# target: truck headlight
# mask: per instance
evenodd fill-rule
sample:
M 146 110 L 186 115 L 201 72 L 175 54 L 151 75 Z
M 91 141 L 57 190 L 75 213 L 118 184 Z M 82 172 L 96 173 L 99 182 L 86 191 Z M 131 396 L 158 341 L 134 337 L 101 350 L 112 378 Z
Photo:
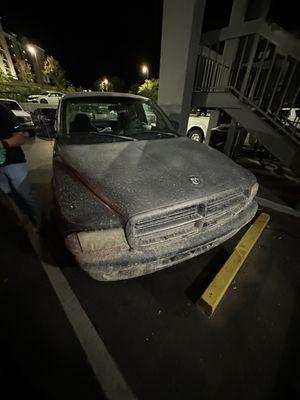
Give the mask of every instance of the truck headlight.
M 124 250 L 128 250 L 129 248 L 125 235 L 123 228 L 113 228 L 109 229 L 94 231 L 84 231 L 70 234 L 66 237 L 65 241 L 67 246 L 71 252 L 76 253 L 84 253 L 99 252 L 103 253 L 103 255 Z
M 251 188 L 249 194 L 248 200 L 249 202 L 253 201 L 253 200 L 257 193 L 259 186 L 260 185 L 256 182 Z

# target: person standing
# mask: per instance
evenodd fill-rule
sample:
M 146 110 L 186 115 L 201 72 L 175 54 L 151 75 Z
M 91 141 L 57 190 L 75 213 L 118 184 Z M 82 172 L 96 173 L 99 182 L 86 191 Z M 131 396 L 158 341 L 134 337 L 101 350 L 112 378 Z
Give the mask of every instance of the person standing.
M 33 224 L 37 227 L 39 227 L 41 219 L 41 214 L 39 205 L 36 198 L 33 193 L 29 182 L 27 165 L 24 153 L 21 147 L 25 142 L 25 138 L 19 127 L 18 122 L 13 112 L 3 105 L 0 104 L 0 190 L 11 197 L 24 214 L 28 216 Z

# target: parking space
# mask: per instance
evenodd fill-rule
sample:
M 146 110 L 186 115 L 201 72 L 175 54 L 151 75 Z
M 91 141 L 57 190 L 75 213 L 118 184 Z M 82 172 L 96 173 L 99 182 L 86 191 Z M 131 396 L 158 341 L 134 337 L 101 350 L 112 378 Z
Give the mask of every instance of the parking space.
M 222 397 L 236 399 L 267 399 L 296 398 L 299 393 L 299 367 L 297 361 L 299 353 L 299 322 L 298 313 L 300 298 L 299 245 L 300 227 L 295 217 L 265 209 L 271 216 L 270 223 L 233 282 L 213 318 L 209 319 L 197 307 L 195 302 L 231 252 L 242 232 L 224 244 L 196 258 L 160 272 L 135 279 L 116 282 L 97 282 L 78 268 L 63 246 L 55 227 L 50 221 L 42 240 L 47 248 L 42 257 L 50 269 L 59 270 L 78 301 L 84 315 L 91 324 L 129 389 L 128 396 L 134 395 L 140 399 L 193 399 Z M 105 365 L 99 365 L 101 374 L 96 374 L 93 362 L 89 357 L 89 351 L 73 324 L 76 313 L 68 314 L 70 310 L 55 293 L 55 281 L 49 281 L 43 265 L 20 229 L 10 235 L 1 230 L 1 312 L 3 329 L 1 335 L 4 356 L 1 366 L 2 375 L 9 384 L 16 377 L 25 391 L 36 394 L 36 398 L 60 398 L 64 395 L 70 397 L 74 393 L 89 398 L 113 398 L 105 380 Z M 37 139 L 28 143 L 25 148 L 30 167 L 31 179 L 46 209 L 49 210 L 52 142 Z M 14 245 L 16 240 L 25 245 L 16 251 Z M 15 229 L 13 223 L 6 222 L 11 229 Z M 96 354 L 100 342 L 95 343 Z M 13 220 L 7 214 L 7 221 Z M 45 254 L 51 253 L 50 260 Z M 62 292 L 70 290 L 62 287 Z

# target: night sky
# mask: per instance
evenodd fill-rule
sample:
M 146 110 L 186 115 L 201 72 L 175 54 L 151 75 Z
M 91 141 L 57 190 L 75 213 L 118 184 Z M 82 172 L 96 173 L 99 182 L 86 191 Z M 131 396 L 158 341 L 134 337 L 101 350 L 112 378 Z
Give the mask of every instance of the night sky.
M 103 2 L 82 2 L 76 6 L 75 1 L 71 3 L 51 1 L 29 2 L 24 5 L 14 3 L 10 6 L 6 4 L 0 6 L 0 13 L 4 30 L 11 31 L 21 36 L 27 37 L 29 41 L 45 49 L 46 53 L 54 56 L 61 64 L 66 71 L 67 79 L 76 85 L 91 87 L 95 80 L 107 76 L 118 76 L 126 82 L 128 88 L 131 84 L 144 82 L 140 69 L 141 64 L 145 63 L 150 66 L 150 77 L 158 77 L 160 52 L 163 0 L 141 1 L 134 0 L 125 2 L 112 0 Z M 229 17 L 231 0 L 213 1 L 207 0 L 207 8 L 204 21 L 204 30 L 214 29 L 224 25 Z M 288 25 L 292 19 L 293 29 L 299 25 L 297 12 L 293 6 L 295 1 L 273 2 L 272 14 L 278 19 L 282 18 L 282 25 Z M 216 7 L 217 3 L 223 7 Z
M 49 54 L 58 60 L 66 71 L 67 79 L 76 85 L 91 86 L 96 79 L 108 75 L 112 76 L 116 75 L 125 80 L 128 85 L 138 82 L 142 82 L 144 78 L 140 71 L 140 65 L 144 63 L 149 64 L 151 77 L 158 77 L 160 52 L 162 13 L 163 0 L 153 0 L 148 2 L 141 1 L 119 2 L 114 1 L 80 2 L 81 6 L 76 5 L 75 1 L 64 6 L 65 10 L 58 6 L 56 2 L 49 2 L 41 1 L 39 6 L 35 6 L 29 1 L 26 6 L 17 5 L 11 6 L 1 4 L 0 13 L 4 30 L 13 32 L 21 36 L 26 36 L 29 40 L 43 48 Z

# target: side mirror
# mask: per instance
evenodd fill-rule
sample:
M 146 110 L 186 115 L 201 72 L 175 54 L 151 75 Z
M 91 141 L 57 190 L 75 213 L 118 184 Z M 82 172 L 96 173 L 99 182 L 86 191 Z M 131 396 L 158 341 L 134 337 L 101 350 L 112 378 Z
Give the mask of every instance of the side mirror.
M 171 123 L 173 127 L 174 127 L 177 132 L 179 128 L 179 122 L 175 120 L 171 120 Z

